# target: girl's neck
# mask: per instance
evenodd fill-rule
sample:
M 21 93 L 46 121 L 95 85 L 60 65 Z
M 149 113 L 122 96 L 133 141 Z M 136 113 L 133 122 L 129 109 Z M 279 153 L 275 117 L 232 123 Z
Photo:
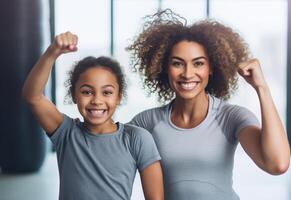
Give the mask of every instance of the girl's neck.
M 88 124 L 85 120 L 84 124 L 84 127 L 89 131 L 94 134 L 109 134 L 114 132 L 117 131 L 118 128 L 116 124 L 111 120 L 108 122 L 106 122 L 102 124 L 98 125 L 93 125 L 89 123 Z
M 177 97 L 173 103 L 172 108 L 171 117 L 171 121 L 177 126 L 181 128 L 193 128 L 195 127 L 203 121 L 206 117 L 207 116 L 209 103 L 208 96 L 206 93 L 204 93 L 192 99 L 184 99 Z

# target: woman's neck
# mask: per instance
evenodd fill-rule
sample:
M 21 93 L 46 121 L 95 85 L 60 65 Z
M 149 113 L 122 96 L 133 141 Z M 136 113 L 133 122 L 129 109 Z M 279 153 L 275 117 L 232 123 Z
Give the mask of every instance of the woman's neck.
M 172 123 L 181 128 L 193 128 L 197 126 L 199 124 L 206 118 L 208 111 L 209 102 L 208 99 L 208 94 L 204 93 L 192 99 L 184 99 L 177 97 L 174 101 L 172 106 L 171 119 Z

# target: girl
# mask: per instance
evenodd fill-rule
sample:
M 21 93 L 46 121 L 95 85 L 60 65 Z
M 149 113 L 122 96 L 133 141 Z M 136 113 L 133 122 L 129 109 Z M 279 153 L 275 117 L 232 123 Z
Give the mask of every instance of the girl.
M 55 37 L 54 41 L 40 58 L 31 71 L 26 80 L 23 89 L 23 95 L 39 122 L 50 138 L 56 150 L 60 177 L 60 190 L 59 199 L 74 200 L 87 200 L 91 199 L 110 200 L 129 200 L 131 195 L 133 183 L 137 168 L 140 172 L 145 199 L 158 200 L 163 200 L 163 192 L 162 175 L 159 161 L 160 157 L 150 134 L 143 129 L 133 126 L 113 122 L 112 116 L 125 90 L 125 81 L 119 63 L 107 57 L 87 57 L 77 63 L 71 72 L 69 82 L 69 92 L 85 122 L 78 122 L 59 112 L 53 103 L 43 95 L 44 88 L 49 76 L 50 71 L 56 59 L 63 54 L 77 51 L 78 40 L 76 35 L 66 32 Z
M 240 143 L 246 152 L 256 164 L 261 169 L 271 174 L 282 174 L 288 169 L 290 157 L 290 150 L 286 134 L 274 104 L 267 84 L 265 80 L 258 60 L 249 58 L 247 46 L 240 36 L 230 28 L 215 21 L 207 20 L 198 22 L 188 26 L 183 22 L 181 17 L 169 10 L 165 10 L 147 18 L 144 30 L 128 49 L 132 51 L 134 67 L 144 76 L 144 83 L 151 93 L 158 92 L 160 102 L 171 102 L 164 106 L 148 110 L 136 115 L 130 123 L 144 128 L 152 133 L 162 158 L 161 163 L 164 175 L 165 199 L 170 200 L 235 200 L 240 199 L 232 188 L 232 175 L 234 155 L 237 144 Z M 260 102 L 262 127 L 260 126 L 254 114 L 245 108 L 229 104 L 225 101 L 236 87 L 237 79 L 237 72 L 256 90 Z

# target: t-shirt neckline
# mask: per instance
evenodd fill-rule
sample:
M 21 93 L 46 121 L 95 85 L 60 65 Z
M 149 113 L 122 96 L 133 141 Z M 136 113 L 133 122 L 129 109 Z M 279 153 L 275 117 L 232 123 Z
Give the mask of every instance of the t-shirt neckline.
M 84 123 L 82 122 L 81 121 L 79 125 L 86 135 L 92 138 L 105 138 L 112 137 L 119 134 L 123 132 L 123 124 L 119 122 L 114 123 L 117 125 L 117 130 L 113 132 L 109 133 L 102 134 L 98 134 L 90 132 L 89 130 L 84 127 Z
M 208 96 L 208 100 L 209 104 L 208 105 L 207 114 L 205 118 L 196 126 L 192 128 L 182 128 L 177 126 L 171 121 L 171 117 L 172 105 L 174 101 L 174 100 L 168 104 L 167 113 L 167 119 L 170 126 L 177 130 L 182 131 L 187 131 L 196 130 L 202 127 L 204 127 L 207 122 L 210 115 L 210 113 L 212 109 L 213 105 L 213 101 L 214 101 L 211 95 L 207 94 Z

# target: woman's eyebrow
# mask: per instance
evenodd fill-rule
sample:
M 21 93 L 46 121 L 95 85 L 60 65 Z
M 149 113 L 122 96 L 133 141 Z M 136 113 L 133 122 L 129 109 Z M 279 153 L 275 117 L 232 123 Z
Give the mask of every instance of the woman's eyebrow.
M 191 60 L 195 61 L 201 59 L 209 60 L 206 58 L 208 57 L 203 56 L 199 56 L 201 57 L 197 57 Z
M 203 56 L 198 56 L 200 57 L 193 58 L 192 61 L 197 61 L 195 60 L 203 59 L 208 60 L 207 57 Z M 172 56 L 174 57 L 171 57 L 171 59 L 176 59 L 182 61 L 183 61 L 185 60 L 181 58 L 176 56 Z

